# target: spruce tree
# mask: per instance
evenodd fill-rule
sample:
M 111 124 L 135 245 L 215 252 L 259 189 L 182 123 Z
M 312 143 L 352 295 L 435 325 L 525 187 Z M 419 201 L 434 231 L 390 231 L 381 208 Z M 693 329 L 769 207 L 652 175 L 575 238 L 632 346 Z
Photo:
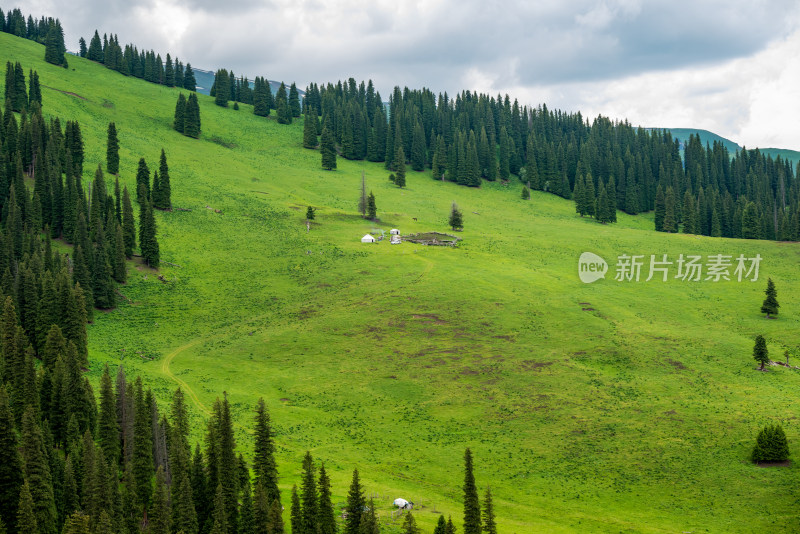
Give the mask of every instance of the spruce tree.
M 757 335 L 755 339 L 755 343 L 753 351 L 753 357 L 760 365 L 760 370 L 763 371 L 766 364 L 770 362 L 769 357 L 768 350 L 765 338 L 761 335 Z
M 465 464 L 465 474 L 463 490 L 464 494 L 464 534 L 481 534 L 481 512 L 477 488 L 475 482 L 473 471 L 472 453 L 468 447 L 465 452 L 464 460 Z
M 401 143 L 397 143 L 397 147 L 394 158 L 395 178 L 394 183 L 401 188 L 406 186 L 406 173 L 405 154 Z
M 130 259 L 132 257 L 136 244 L 136 237 L 134 215 L 131 200 L 126 185 L 123 189 L 122 214 L 122 224 L 125 256 Z
M 152 203 L 146 200 L 140 209 L 139 241 L 142 257 L 145 264 L 155 269 L 159 268 L 160 258 L 160 254 L 159 245 L 156 236 L 156 224 L 153 212 Z
M 320 467 L 320 471 L 318 485 L 318 516 L 317 520 L 318 530 L 318 534 L 336 534 L 337 530 L 335 514 L 331 497 L 330 479 L 328 477 L 323 463 Z
M 425 136 L 421 125 L 418 121 L 414 128 L 411 150 L 411 165 L 413 170 L 417 171 L 421 171 L 424 169 L 425 161 L 426 145 Z
M 150 509 L 149 530 L 149 534 L 170 534 L 172 523 L 172 512 L 170 504 L 169 493 L 166 484 L 165 474 L 162 466 L 159 466 L 156 473 L 152 505 Z
M 781 425 L 766 425 L 759 433 L 757 437 L 756 445 L 752 451 L 751 458 L 753 462 L 781 462 L 787 460 L 789 456 L 788 442 L 784 431 Z
M 778 309 L 780 306 L 777 300 L 777 292 L 774 283 L 770 277 L 768 280 L 767 287 L 765 291 L 766 297 L 761 306 L 761 313 L 765 313 L 767 318 L 778 314 Z
M 52 533 L 56 531 L 56 524 L 57 514 L 55 504 L 51 474 L 47 454 L 44 448 L 43 436 L 32 407 L 29 406 L 24 412 L 22 424 L 22 451 L 24 462 L 24 472 L 26 481 L 30 486 L 30 490 L 34 505 L 34 511 L 38 527 L 41 532 Z
M 16 519 L 20 490 L 23 483 L 23 468 L 22 459 L 19 452 L 14 417 L 10 408 L 6 385 L 0 384 L 0 517 L 6 521 L 10 532 L 16 532 Z M 6 301 L 8 306 L 10 297 Z
M 401 530 L 402 534 L 420 534 L 420 530 L 418 527 L 411 511 L 408 511 L 405 516 Z
M 139 160 L 136 179 L 137 191 L 137 203 L 142 204 L 150 198 L 150 172 L 148 167 L 144 158 L 143 157 Z
M 301 107 L 299 98 L 299 94 L 295 83 L 293 82 L 290 87 L 288 99 L 288 104 L 291 116 L 292 117 L 300 117 L 301 113 Z
M 487 487 L 484 498 L 482 515 L 483 527 L 483 534 L 496 534 L 498 533 L 493 506 L 492 496 L 489 487 Z
M 174 114 L 173 127 L 177 132 L 184 133 L 184 127 L 186 107 L 187 103 L 186 99 L 182 93 L 180 93 L 177 100 Z
M 277 118 L 277 122 L 280 124 L 291 124 L 292 120 L 292 116 L 288 101 L 287 91 L 284 83 L 282 82 L 276 95 L 275 102 Z
M 359 477 L 358 470 L 354 469 L 350 486 L 347 498 L 347 515 L 345 522 L 344 534 L 359 534 L 360 527 L 365 503 L 365 499 Z
M 318 504 L 315 474 L 315 468 L 311 454 L 307 451 L 304 457 L 302 467 L 303 472 L 301 481 L 302 517 L 302 532 L 309 533 L 316 533 L 318 524 Z
M 529 200 L 530 198 L 530 191 L 529 187 L 525 186 L 524 185 L 522 189 L 521 198 L 524 200 Z
M 655 201 L 655 210 L 654 214 L 655 230 L 658 231 L 666 231 L 664 228 L 664 221 L 666 214 L 666 205 L 664 192 L 660 183 L 659 183 L 657 187 Z
M 38 526 L 34 509 L 33 499 L 30 491 L 30 487 L 26 481 L 22 486 L 19 497 L 19 504 L 17 514 L 16 529 L 21 533 L 36 533 L 40 532 Z
M 443 514 L 441 515 L 440 515 L 435 528 L 434 529 L 433 534 L 446 534 L 446 521 Z
M 331 132 L 327 128 L 323 128 L 320 145 L 322 163 L 322 167 L 328 170 L 336 169 L 336 154 L 333 136 Z
M 119 172 L 119 145 L 115 123 L 111 122 L 108 126 L 107 139 L 107 149 L 106 154 L 107 166 L 107 170 L 110 174 L 117 175 Z
M 253 468 L 255 482 L 262 486 L 266 496 L 266 504 L 270 505 L 273 501 L 280 501 L 280 492 L 278 488 L 278 475 L 276 463 L 274 456 L 275 450 L 269 414 L 262 397 L 256 404 Z
M 367 211 L 367 198 L 365 180 L 365 174 L 362 170 L 361 177 L 361 185 L 359 198 L 358 205 L 358 210 L 362 217 L 366 217 Z
M 215 75 L 214 88 L 215 104 L 222 107 L 228 107 L 228 102 L 230 98 L 231 89 L 230 84 L 230 77 L 228 71 L 225 69 L 219 69 Z
M 676 233 L 678 229 L 678 223 L 676 213 L 675 198 L 673 190 L 671 187 L 667 187 L 665 195 L 664 206 L 664 216 L 662 226 L 664 232 Z
M 170 182 L 169 169 L 164 149 L 162 148 L 160 157 L 159 170 L 159 180 L 158 195 L 154 190 L 153 198 L 154 207 L 161 210 L 171 210 L 171 187 Z
M 196 79 L 192 68 L 190 63 L 187 63 L 184 71 L 183 84 L 184 89 L 188 90 L 193 92 L 196 91 Z
M 307 208 L 306 215 L 306 221 L 310 221 L 315 219 L 315 210 L 312 206 L 308 206 Z
M 292 489 L 291 500 L 290 518 L 291 532 L 294 533 L 304 534 L 303 513 L 302 507 L 298 493 L 297 486 L 293 485 Z
M 199 138 L 201 131 L 201 121 L 199 103 L 196 94 L 192 92 L 187 101 L 184 116 L 184 122 L 183 131 L 184 135 L 194 138 Z
M 306 112 L 304 120 L 303 141 L 303 147 L 311 149 L 316 148 L 317 144 L 317 123 L 318 121 L 316 112 L 316 108 L 312 107 L 309 111 Z
M 459 230 L 463 229 L 463 218 L 462 213 L 459 209 L 457 204 L 454 201 L 451 206 L 451 210 L 448 222 L 449 226 L 454 230 Z
M 370 220 L 376 220 L 377 216 L 377 210 L 375 197 L 371 190 L 367 202 L 367 213 L 366 218 Z
M 108 366 L 107 363 L 104 367 L 100 385 L 100 401 L 98 423 L 98 434 L 100 446 L 103 449 L 104 453 L 110 464 L 115 465 L 117 462 L 120 454 L 119 447 L 119 431 L 115 398 Z
M 63 31 L 60 21 L 57 19 L 51 23 L 45 42 L 45 61 L 49 63 L 67 68 L 68 64 L 65 56 L 66 50 Z

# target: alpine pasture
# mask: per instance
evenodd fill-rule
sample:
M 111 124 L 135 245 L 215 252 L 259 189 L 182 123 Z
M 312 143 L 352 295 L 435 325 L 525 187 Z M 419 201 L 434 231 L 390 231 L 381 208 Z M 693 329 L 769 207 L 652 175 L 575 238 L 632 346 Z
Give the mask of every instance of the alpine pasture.
M 121 76 L 87 60 L 69 56 L 69 70 L 44 63 L 42 45 L 0 33 L 0 62 L 17 61 L 40 74 L 45 115 L 80 121 L 86 147 L 85 183 L 105 159 L 106 124 L 115 121 L 120 139 L 120 181 L 132 190 L 139 157 L 154 166 L 163 147 L 169 159 L 174 211 L 156 213 L 162 263 L 159 273 L 132 263 L 117 310 L 97 314 L 89 329 L 91 377 L 97 383 L 104 363 L 143 376 L 164 401 L 179 384 L 192 400 L 194 437 L 198 440 L 213 400 L 225 391 L 234 411 L 239 446 L 247 452 L 256 399 L 265 397 L 275 427 L 283 492 L 299 480 L 301 458 L 307 449 L 327 466 L 336 502 L 342 502 L 354 467 L 387 521 L 396 496 L 417 503 L 416 519 L 429 532 L 441 512 L 460 521 L 463 449 L 472 448 L 480 494 L 490 484 L 501 532 L 789 532 L 797 529 L 797 467 L 761 469 L 748 461 L 757 433 L 765 424 L 782 423 L 792 451 L 797 456 L 800 371 L 776 366 L 759 373 L 751 356 L 754 336 L 764 334 L 774 361 L 788 348 L 800 364 L 797 266 L 800 244 L 655 233 L 651 216 L 623 215 L 613 227 L 576 216 L 573 202 L 539 192 L 522 201 L 519 181 L 468 188 L 430 179 L 430 173 L 409 171 L 405 190 L 393 185 L 383 165 L 339 159 L 336 172 L 321 169 L 319 152 L 302 148 L 302 119 L 287 126 L 253 115 L 250 106 L 223 109 L 201 94 L 202 136 L 196 141 L 173 131 L 171 124 L 178 91 Z M 762 256 L 758 281 L 684 281 L 671 277 L 637 282 L 614 281 L 616 257 L 623 254 L 726 255 Z M 447 230 L 447 216 L 454 200 L 465 214 L 458 248 L 360 243 L 364 233 L 399 228 L 403 234 Z M 607 279 L 584 285 L 577 276 L 579 255 L 589 250 L 609 262 Z M 377 201 L 379 222 L 365 221 L 356 211 L 362 172 Z M 759 311 L 768 276 L 775 281 L 781 306 L 777 320 L 766 320 Z M 308 232 L 305 214 L 307 205 L 318 209 Z

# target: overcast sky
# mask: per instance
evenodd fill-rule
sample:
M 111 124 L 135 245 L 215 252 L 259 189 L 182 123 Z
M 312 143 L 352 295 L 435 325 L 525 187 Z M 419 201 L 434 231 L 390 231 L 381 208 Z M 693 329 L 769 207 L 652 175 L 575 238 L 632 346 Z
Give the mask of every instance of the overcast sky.
M 453 93 L 464 89 L 507 94 L 523 103 L 580 112 L 590 117 L 601 114 L 642 126 L 705 128 L 749 147 L 776 147 L 800 150 L 800 3 L 796 0 L 538 0 L 516 1 L 476 0 L 114 0 L 30 0 L 20 6 L 26 14 L 59 16 L 64 26 L 69 50 L 76 50 L 79 36 L 90 38 L 95 28 L 118 34 L 120 41 L 174 55 L 203 69 L 232 68 L 237 75 L 263 75 L 273 80 L 296 81 L 301 89 L 309 82 L 372 78 L 385 100 L 394 85 Z

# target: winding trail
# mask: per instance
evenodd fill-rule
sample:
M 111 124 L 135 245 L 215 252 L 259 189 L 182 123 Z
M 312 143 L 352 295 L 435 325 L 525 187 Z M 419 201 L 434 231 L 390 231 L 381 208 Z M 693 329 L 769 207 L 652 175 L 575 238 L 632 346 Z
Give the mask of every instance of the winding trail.
M 209 416 L 212 415 L 210 410 L 201 402 L 196 394 L 186 382 L 180 378 L 176 377 L 170 370 L 170 365 L 175 357 L 186 350 L 195 346 L 203 340 L 199 338 L 177 348 L 171 352 L 162 360 L 161 367 L 162 373 L 182 387 L 188 394 L 195 406 L 202 412 Z

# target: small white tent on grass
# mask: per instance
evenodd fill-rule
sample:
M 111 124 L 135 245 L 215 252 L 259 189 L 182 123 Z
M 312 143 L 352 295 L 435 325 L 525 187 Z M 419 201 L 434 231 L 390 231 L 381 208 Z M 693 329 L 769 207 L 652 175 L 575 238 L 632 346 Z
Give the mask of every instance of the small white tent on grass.
M 375 239 L 372 235 L 368 234 L 365 235 L 365 236 L 361 238 L 361 242 L 364 243 L 375 243 L 376 240 Z
M 398 499 L 395 499 L 393 504 L 399 508 L 402 509 L 412 509 L 414 504 L 401 498 L 396 498 Z

